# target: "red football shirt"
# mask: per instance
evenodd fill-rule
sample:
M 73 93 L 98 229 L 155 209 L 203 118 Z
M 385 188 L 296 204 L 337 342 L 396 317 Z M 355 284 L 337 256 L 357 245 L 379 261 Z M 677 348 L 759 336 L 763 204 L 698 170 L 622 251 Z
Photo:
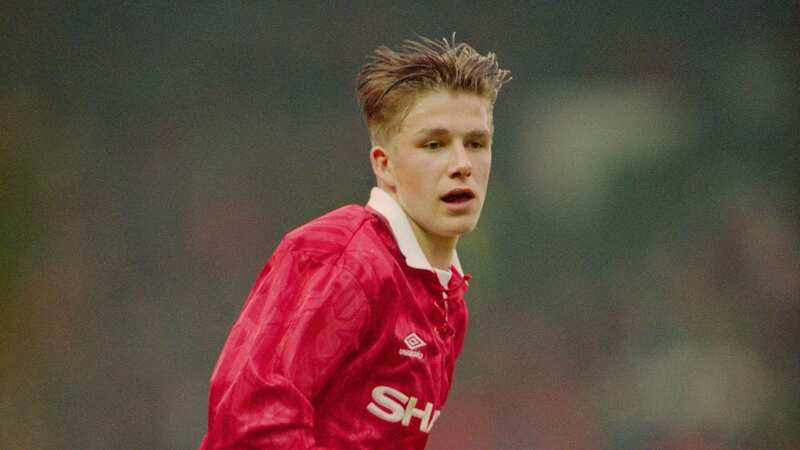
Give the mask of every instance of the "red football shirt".
M 428 264 L 399 205 L 389 195 L 375 187 L 367 207 L 352 205 L 341 208 L 288 233 L 259 275 L 226 342 L 210 381 L 208 428 L 200 449 L 423 449 L 446 400 L 451 383 L 455 361 L 462 348 L 468 313 L 463 299 L 467 284 L 456 255 L 450 274 L 437 273 Z

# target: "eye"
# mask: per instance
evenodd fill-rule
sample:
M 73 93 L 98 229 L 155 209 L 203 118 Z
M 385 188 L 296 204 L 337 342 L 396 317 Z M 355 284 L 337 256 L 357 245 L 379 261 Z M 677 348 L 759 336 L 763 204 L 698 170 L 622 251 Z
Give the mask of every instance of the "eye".
M 484 142 L 480 141 L 472 141 L 467 143 L 467 148 L 475 150 L 479 150 L 485 148 L 486 146 Z
M 422 147 L 429 150 L 436 150 L 440 149 L 444 145 L 439 141 L 429 141 L 425 143 L 424 143 Z

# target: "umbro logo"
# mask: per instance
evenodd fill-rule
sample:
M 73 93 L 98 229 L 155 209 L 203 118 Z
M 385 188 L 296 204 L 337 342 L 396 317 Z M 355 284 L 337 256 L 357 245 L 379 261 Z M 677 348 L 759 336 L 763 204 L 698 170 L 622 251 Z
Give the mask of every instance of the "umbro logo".
M 403 340 L 407 348 L 403 349 L 404 348 L 399 349 L 398 353 L 402 355 L 419 359 L 423 359 L 423 354 L 417 350 L 427 345 L 416 333 L 412 332 L 407 336 Z

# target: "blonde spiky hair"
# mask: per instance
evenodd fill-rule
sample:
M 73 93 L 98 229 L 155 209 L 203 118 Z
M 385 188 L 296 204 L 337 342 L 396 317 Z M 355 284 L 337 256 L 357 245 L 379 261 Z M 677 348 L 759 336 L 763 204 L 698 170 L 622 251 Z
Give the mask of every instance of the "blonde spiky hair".
M 510 72 L 499 67 L 494 52 L 482 55 L 466 43 L 456 43 L 454 33 L 450 42 L 445 38 L 439 41 L 420 36 L 418 40 L 405 40 L 400 52 L 383 46 L 376 49 L 370 60 L 359 73 L 357 79 L 357 96 L 373 143 L 380 142 L 393 130 L 397 129 L 418 95 L 429 91 L 446 90 L 474 93 L 488 99 L 490 107 L 494 105 L 499 89 L 511 79 Z

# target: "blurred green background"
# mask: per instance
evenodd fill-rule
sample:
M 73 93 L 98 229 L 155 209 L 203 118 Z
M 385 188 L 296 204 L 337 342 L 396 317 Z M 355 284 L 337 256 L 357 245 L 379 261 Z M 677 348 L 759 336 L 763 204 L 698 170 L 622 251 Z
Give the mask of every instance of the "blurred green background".
M 431 436 L 430 449 L 798 449 L 800 442 L 800 10 L 797 1 L 565 2 L 329 2 L 325 3 L 229 2 L 150 4 L 139 2 L 4 2 L 0 8 L 0 426 L 1 449 L 196 449 L 205 428 L 208 378 L 224 339 L 258 271 L 286 231 L 342 204 L 365 203 L 373 181 L 368 162 L 368 140 L 354 96 L 354 76 L 375 46 L 394 46 L 418 34 L 433 37 L 456 35 L 482 52 L 493 51 L 515 79 L 502 90 L 495 112 L 494 172 L 480 227 L 460 243 L 461 260 L 474 277 L 470 294 L 471 324 L 450 399 Z

